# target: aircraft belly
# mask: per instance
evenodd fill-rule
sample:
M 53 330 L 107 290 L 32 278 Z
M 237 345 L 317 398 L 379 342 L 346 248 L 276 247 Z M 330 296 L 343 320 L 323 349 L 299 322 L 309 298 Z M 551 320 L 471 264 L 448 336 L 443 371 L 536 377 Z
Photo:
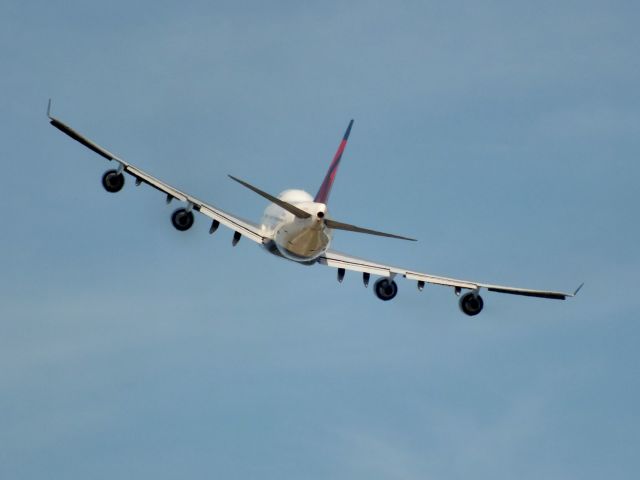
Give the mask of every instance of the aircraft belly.
M 308 261 L 319 257 L 328 247 L 330 239 L 323 229 L 315 229 L 307 228 L 299 230 L 283 227 L 277 232 L 275 240 L 279 251 L 284 256 L 296 261 Z

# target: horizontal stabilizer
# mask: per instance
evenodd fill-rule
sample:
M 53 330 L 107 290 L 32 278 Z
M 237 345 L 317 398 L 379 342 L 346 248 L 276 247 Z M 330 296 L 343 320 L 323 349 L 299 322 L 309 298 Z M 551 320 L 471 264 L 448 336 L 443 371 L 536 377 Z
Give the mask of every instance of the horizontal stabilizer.
M 275 204 L 288 211 L 298 218 L 309 218 L 311 215 L 307 212 L 287 202 L 285 202 L 272 195 L 269 194 L 235 177 L 228 175 L 231 179 L 239 183 L 247 188 L 251 190 Z
M 388 233 L 378 231 L 360 227 L 353 225 L 344 223 L 329 219 L 325 219 L 325 223 L 327 227 L 338 230 L 342 230 L 373 235 L 393 238 L 406 240 L 411 241 L 418 241 L 415 239 L 411 238 Z

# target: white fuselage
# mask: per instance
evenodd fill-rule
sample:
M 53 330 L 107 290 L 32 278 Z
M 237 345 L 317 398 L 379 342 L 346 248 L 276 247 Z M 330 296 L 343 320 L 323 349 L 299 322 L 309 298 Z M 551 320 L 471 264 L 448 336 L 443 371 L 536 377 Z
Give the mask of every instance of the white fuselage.
M 300 263 L 312 263 L 328 249 L 332 236 L 332 230 L 326 227 L 324 220 L 327 214 L 326 204 L 314 202 L 310 194 L 301 190 L 286 190 L 280 194 L 278 198 L 299 208 L 309 213 L 311 217 L 303 219 L 297 217 L 275 204 L 271 204 L 265 209 L 262 220 L 262 229 L 274 241 L 264 246 L 272 253 Z

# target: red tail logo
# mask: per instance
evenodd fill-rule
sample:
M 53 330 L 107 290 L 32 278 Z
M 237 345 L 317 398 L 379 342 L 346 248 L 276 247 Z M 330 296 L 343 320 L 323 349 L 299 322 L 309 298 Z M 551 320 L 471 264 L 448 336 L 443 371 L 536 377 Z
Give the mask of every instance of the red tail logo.
M 329 196 L 339 165 L 343 153 L 347 143 L 354 120 L 351 120 L 335 155 L 324 179 L 315 197 L 314 202 L 321 203 L 327 204 Z

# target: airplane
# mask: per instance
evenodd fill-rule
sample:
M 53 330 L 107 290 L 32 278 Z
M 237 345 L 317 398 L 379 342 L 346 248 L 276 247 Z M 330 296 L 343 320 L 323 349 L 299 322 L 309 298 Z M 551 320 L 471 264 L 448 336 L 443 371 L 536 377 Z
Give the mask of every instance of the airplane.
M 175 200 L 185 204 L 171 214 L 172 225 L 179 231 L 189 230 L 194 224 L 194 210 L 211 220 L 209 233 L 213 234 L 222 224 L 233 231 L 232 245 L 236 246 L 243 236 L 257 243 L 270 254 L 305 265 L 320 264 L 337 269 L 337 279 L 341 284 L 347 270 L 360 273 L 365 287 L 369 286 L 371 275 L 379 277 L 373 285 L 373 291 L 380 300 L 389 301 L 397 295 L 398 287 L 395 278 L 399 276 L 417 282 L 418 291 L 422 291 L 427 284 L 451 287 L 459 298 L 459 309 L 468 316 L 475 316 L 483 310 L 484 302 L 480 294 L 481 288 L 491 292 L 560 300 L 576 296 L 583 284 L 571 293 L 504 286 L 444 277 L 379 263 L 338 252 L 330 248 L 334 231 L 341 230 L 410 241 L 416 239 L 361 227 L 335 220 L 329 215 L 327 206 L 330 194 L 354 121 L 350 121 L 323 181 L 315 197 L 300 189 L 288 189 L 275 196 L 229 174 L 230 178 L 269 201 L 259 224 L 251 222 L 217 208 L 156 178 L 100 146 L 51 115 L 51 100 L 48 101 L 47 116 L 51 125 L 94 152 L 117 165 L 115 169 L 107 170 L 102 177 L 102 185 L 107 192 L 114 193 L 119 192 L 125 184 L 125 173 L 133 177 L 137 186 L 144 183 L 165 194 L 167 204 Z

